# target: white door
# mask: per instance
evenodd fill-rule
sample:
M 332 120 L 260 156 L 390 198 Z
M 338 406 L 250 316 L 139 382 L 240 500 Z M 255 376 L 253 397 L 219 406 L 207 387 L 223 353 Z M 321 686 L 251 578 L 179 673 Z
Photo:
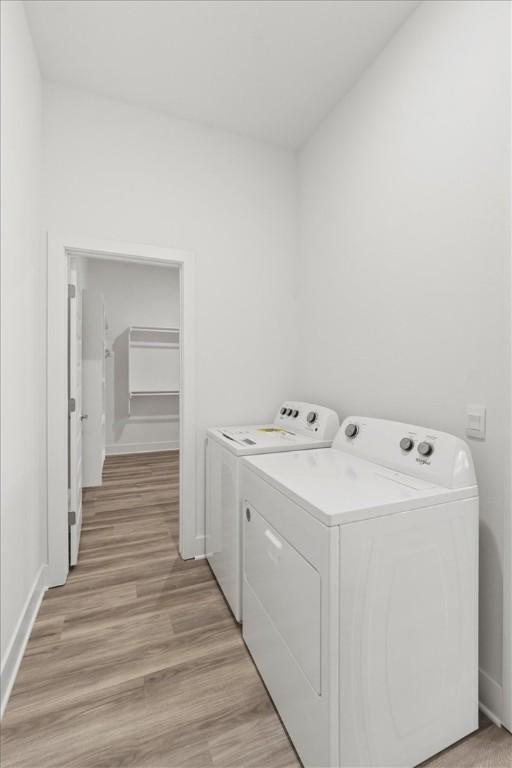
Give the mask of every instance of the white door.
M 102 486 L 102 474 L 105 455 L 105 387 L 106 377 L 105 354 L 105 316 L 103 296 L 99 293 L 84 288 L 80 293 L 82 324 L 82 451 L 82 487 Z
M 82 521 L 82 422 L 81 418 L 82 404 L 82 302 L 75 268 L 70 268 L 68 308 L 68 342 L 69 346 L 68 363 L 69 417 L 68 439 L 69 443 L 68 458 L 69 518 L 69 559 L 70 565 L 76 565 L 78 558 L 79 543 Z

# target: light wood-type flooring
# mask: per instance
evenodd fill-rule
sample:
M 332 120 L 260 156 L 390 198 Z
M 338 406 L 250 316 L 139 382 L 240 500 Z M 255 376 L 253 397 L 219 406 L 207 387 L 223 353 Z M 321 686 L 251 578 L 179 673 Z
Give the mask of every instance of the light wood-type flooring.
M 3 722 L 1 768 L 93 768 L 132 766 L 136 768 L 297 768 L 300 764 L 241 639 L 239 627 L 232 618 L 205 561 L 182 561 L 178 554 L 178 453 L 170 452 L 106 458 L 103 486 L 84 491 L 84 521 L 79 561 L 64 587 L 50 590 L 44 598 Z M 484 720 L 480 731 L 425 764 L 437 768 L 511 768 L 512 736 Z

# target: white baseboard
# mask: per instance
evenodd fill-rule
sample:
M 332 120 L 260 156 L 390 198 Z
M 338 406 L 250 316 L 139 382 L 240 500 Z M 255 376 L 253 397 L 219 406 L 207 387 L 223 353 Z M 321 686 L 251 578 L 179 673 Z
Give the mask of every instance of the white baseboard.
M 479 708 L 482 713 L 487 716 L 489 720 L 497 726 L 501 728 L 502 724 L 495 714 L 479 701 Z
M 146 443 L 121 443 L 111 444 L 106 446 L 106 456 L 138 453 L 179 450 L 179 440 L 175 441 L 166 441 Z
M 206 557 L 205 550 L 205 534 L 197 534 L 194 538 L 192 547 L 184 552 L 180 545 L 180 550 L 179 550 L 181 558 L 185 560 L 194 559 L 202 559 Z
M 502 723 L 501 717 L 502 709 L 503 695 L 502 686 L 487 674 L 484 670 L 479 669 L 479 706 L 482 712 L 493 722 L 501 728 Z
M 11 692 L 35 621 L 46 589 L 45 578 L 46 565 L 42 565 L 35 579 L 20 617 L 11 641 L 2 660 L 1 677 L 0 719 L 3 715 Z

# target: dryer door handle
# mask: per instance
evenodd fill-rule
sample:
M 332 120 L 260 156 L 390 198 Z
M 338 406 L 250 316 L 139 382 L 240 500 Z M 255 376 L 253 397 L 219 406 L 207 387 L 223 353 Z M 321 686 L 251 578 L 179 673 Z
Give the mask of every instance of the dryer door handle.
M 283 544 L 273 532 L 267 528 L 265 531 L 265 535 L 268 540 L 273 544 L 275 548 L 279 550 L 279 551 L 282 550 Z

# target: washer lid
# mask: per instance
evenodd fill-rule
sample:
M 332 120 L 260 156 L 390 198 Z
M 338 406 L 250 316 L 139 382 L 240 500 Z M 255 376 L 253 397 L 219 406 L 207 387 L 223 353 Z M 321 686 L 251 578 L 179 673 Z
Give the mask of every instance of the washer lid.
M 290 429 L 273 424 L 265 424 L 237 427 L 216 428 L 207 430 L 208 437 L 214 439 L 235 454 L 240 456 L 263 453 L 304 450 L 304 449 L 331 445 L 332 440 L 320 440 L 312 436 L 298 433 Z
M 476 485 L 458 489 L 449 489 L 360 458 L 333 448 L 326 448 L 304 452 L 293 452 L 284 454 L 255 456 L 244 460 L 244 465 L 312 514 L 324 524 L 332 526 L 409 510 L 462 498 L 476 497 L 478 493 Z

